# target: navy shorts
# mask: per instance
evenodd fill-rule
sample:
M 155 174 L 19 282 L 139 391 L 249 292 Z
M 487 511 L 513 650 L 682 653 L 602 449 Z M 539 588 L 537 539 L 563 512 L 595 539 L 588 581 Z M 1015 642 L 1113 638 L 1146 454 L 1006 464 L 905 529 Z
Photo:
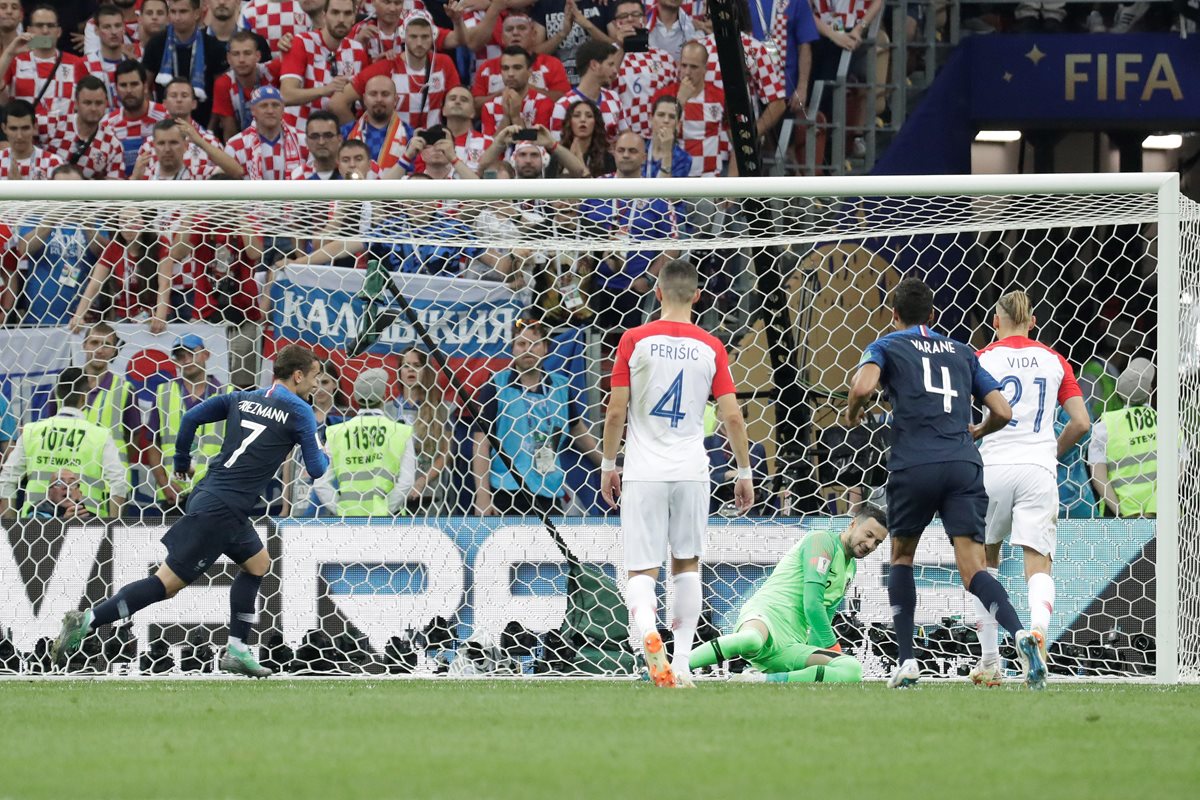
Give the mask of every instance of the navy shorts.
M 241 564 L 262 550 L 264 545 L 247 516 L 234 511 L 207 492 L 201 490 L 193 493 L 188 501 L 186 514 L 174 523 L 161 539 L 168 552 L 165 562 L 176 575 L 189 584 L 206 572 L 222 553 L 235 563 Z
M 896 537 L 919 537 L 937 513 L 940 517 L 946 533 L 949 537 L 970 536 L 980 543 L 984 542 L 985 525 L 988 497 L 984 486 L 982 466 L 969 462 L 958 461 L 936 464 L 926 464 L 890 472 L 887 484 L 887 515 L 889 532 Z

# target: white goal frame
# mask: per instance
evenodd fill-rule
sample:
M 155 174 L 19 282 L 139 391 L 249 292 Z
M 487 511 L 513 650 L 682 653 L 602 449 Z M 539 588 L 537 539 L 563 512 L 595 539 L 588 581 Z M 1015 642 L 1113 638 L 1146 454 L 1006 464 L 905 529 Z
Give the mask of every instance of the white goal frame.
M 1179 558 L 1180 494 L 1180 344 L 1173 332 L 1181 331 L 1181 280 L 1180 243 L 1183 202 L 1177 173 L 1139 173 L 1133 174 L 979 175 L 936 176 L 707 178 L 435 181 L 250 181 L 170 182 L 0 181 L 0 204 L 43 201 L 111 203 L 125 201 L 195 203 L 224 201 L 279 202 L 330 201 L 559 199 L 580 198 L 759 198 L 764 199 L 1018 195 L 1157 194 L 1158 363 L 1159 491 L 1160 510 L 1157 520 L 1156 604 L 1157 648 L 1155 682 L 1176 683 L 1180 679 Z M 809 237 L 788 233 L 788 242 L 823 241 L 832 237 L 829 230 L 817 230 Z M 955 224 L 942 229 L 923 221 L 921 233 L 971 231 L 971 225 Z M 879 228 L 837 233 L 840 239 L 859 239 L 880 235 Z M 975 230 L 1003 230 L 1004 223 L 990 216 Z M 777 244 L 767 236 L 762 245 Z M 687 250 L 687 242 L 672 242 Z

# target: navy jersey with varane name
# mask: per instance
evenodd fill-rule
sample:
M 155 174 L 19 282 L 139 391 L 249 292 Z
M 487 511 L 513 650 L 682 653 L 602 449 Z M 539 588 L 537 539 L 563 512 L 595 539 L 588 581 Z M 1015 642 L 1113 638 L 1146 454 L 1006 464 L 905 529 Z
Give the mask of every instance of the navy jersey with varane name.
M 197 405 L 183 416 L 178 436 L 174 468 L 178 472 L 188 470 L 195 429 L 202 424 L 225 421 L 225 436 L 220 454 L 214 458 L 196 489 L 215 496 L 233 510 L 249 514 L 295 446 L 300 445 L 307 470 L 314 479 L 326 472 L 329 463 L 317 435 L 317 422 L 309 404 L 280 384 L 276 384 L 269 388 L 214 396 Z
M 866 348 L 859 364 L 875 363 L 881 368 L 881 384 L 892 407 L 891 444 L 888 469 L 897 470 L 925 464 L 965 460 L 982 466 L 981 458 L 970 433 L 972 395 L 979 399 L 1000 388 L 996 380 L 980 365 L 972 348 L 920 325 L 887 334 Z

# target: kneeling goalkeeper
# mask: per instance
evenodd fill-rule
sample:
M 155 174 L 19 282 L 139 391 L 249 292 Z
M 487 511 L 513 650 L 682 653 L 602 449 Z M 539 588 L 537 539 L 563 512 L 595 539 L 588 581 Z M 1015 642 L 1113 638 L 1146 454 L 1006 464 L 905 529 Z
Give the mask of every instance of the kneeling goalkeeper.
M 692 671 L 739 656 L 745 658 L 771 682 L 857 682 L 862 680 L 862 666 L 854 657 L 841 654 L 830 622 L 856 572 L 856 561 L 873 553 L 887 535 L 885 512 L 865 504 L 842 533 L 815 532 L 802 539 L 777 565 L 768 579 L 750 598 L 741 611 L 734 632 L 693 649 L 688 660 Z

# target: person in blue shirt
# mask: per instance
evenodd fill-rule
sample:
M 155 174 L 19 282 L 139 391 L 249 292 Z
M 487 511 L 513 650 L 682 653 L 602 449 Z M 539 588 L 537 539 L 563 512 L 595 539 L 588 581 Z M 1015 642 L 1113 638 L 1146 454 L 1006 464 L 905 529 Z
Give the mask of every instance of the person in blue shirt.
M 184 414 L 177 436 L 173 471 L 180 481 L 192 476 L 191 452 L 198 425 L 224 421 L 226 433 L 222 449 L 188 499 L 186 515 L 173 524 L 162 538 L 168 555 L 154 575 L 126 585 L 114 595 L 88 610 L 68 612 L 52 648 L 53 663 L 60 663 L 78 650 L 85 636 L 102 626 L 130 616 L 146 606 L 169 599 L 206 572 L 222 553 L 242 567 L 230 589 L 231 618 L 228 647 L 220 662 L 221 670 L 254 677 L 268 677 L 273 671 L 261 666 L 246 644 L 256 613 L 256 604 L 262 580 L 271 565 L 268 554 L 248 515 L 295 446 L 300 445 L 308 473 L 315 479 L 325 473 L 330 462 L 318 437 L 316 420 L 308 400 L 317 383 L 320 366 L 313 352 L 299 345 L 288 345 L 275 356 L 273 384 L 270 388 L 212 396 Z
M 859 425 L 872 395 L 882 385 L 893 410 L 887 488 L 889 528 L 893 535 L 888 586 L 900 661 L 888 684 L 892 688 L 914 685 L 921 674 L 913 653 L 913 623 L 916 601 L 912 561 L 921 535 L 937 513 L 951 540 L 963 585 L 993 612 L 998 622 L 1014 636 L 1030 688 L 1043 689 L 1046 669 L 1036 635 L 1023 629 L 1004 587 L 986 570 L 984 536 L 988 498 L 984 487 L 982 461 L 974 441 L 1007 425 L 1013 413 L 996 380 L 979 363 L 972 348 L 933 331 L 933 292 L 920 278 L 907 277 L 897 285 L 892 299 L 894 331 L 867 346 L 851 385 L 846 415 L 849 426 Z M 982 402 L 989 412 L 980 424 L 971 424 L 972 396 Z
M 679 101 L 674 96 L 664 95 L 655 100 L 651 124 L 652 136 L 646 143 L 647 159 L 642 172 L 643 177 L 690 177 L 693 160 L 678 140 L 679 124 L 681 113 Z
M 93 262 L 101 253 L 104 243 L 97 230 L 77 225 L 33 225 L 17 227 L 16 251 L 23 260 L 24 276 L 23 294 L 25 309 L 23 323 L 29 325 L 64 325 L 70 321 Z M 82 180 L 82 174 L 75 165 L 63 165 L 55 170 L 51 180 Z

